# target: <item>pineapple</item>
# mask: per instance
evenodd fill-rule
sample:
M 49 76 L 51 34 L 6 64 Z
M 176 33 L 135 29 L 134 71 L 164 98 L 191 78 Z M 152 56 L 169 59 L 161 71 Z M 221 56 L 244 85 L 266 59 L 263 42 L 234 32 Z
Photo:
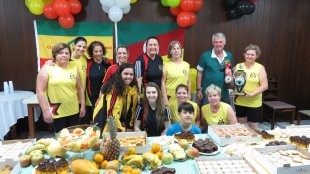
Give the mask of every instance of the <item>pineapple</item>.
M 104 158 L 105 159 L 109 161 L 114 160 L 114 159 L 118 160 L 120 153 L 120 143 L 118 139 L 116 138 L 117 132 L 117 131 L 114 119 L 112 116 L 108 116 L 107 121 L 108 126 L 110 135 L 110 139 L 107 140 L 103 150 Z

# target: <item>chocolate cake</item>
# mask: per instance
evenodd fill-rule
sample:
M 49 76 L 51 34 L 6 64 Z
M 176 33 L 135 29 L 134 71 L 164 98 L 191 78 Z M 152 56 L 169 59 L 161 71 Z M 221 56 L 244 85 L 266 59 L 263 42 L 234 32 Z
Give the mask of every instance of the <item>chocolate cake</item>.
M 200 139 L 196 141 L 195 140 L 192 146 L 198 149 L 199 152 L 206 153 L 212 153 L 218 150 L 218 146 L 210 139 L 206 138 L 205 140 L 201 139 Z
M 266 146 L 275 146 L 282 145 L 286 145 L 287 143 L 283 141 L 279 141 L 275 140 L 277 141 L 272 141 L 265 145 Z
M 262 137 L 263 139 L 270 140 L 274 140 L 275 138 L 275 136 L 271 134 L 270 135 L 267 131 L 263 130 L 260 132 L 259 133 Z
M 178 140 L 183 139 L 187 140 L 189 142 L 193 142 L 195 139 L 195 135 L 193 133 L 185 131 L 182 131 L 182 132 L 175 134 L 174 137 L 175 138 Z
M 162 168 L 157 168 L 151 171 L 151 174 L 175 174 L 176 172 L 177 171 L 173 168 L 161 167 Z
M 298 146 L 308 148 L 308 147 L 310 143 L 310 138 L 309 138 L 305 136 L 300 136 L 302 137 L 298 136 L 292 136 L 288 139 L 290 139 L 291 143 L 298 145 Z
M 39 164 L 36 169 L 36 174 L 64 174 L 68 173 L 69 174 L 69 172 L 65 172 L 69 169 L 69 165 L 67 161 L 63 158 L 57 159 L 57 160 L 54 158 L 50 158 L 52 159 L 45 159 L 41 162 Z

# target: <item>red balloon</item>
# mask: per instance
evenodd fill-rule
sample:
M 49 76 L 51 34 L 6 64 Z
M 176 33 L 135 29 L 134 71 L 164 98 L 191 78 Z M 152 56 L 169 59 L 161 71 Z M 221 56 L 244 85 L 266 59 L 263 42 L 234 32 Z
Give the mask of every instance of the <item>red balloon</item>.
M 194 11 L 195 7 L 195 1 L 193 0 L 182 0 L 180 4 L 180 6 L 182 10 L 182 11 L 186 12 L 190 12 Z
M 57 18 L 58 15 L 56 14 L 53 8 L 53 5 L 51 4 L 46 4 L 44 7 L 44 8 L 43 12 L 45 17 L 49 19 L 53 19 Z
M 176 7 L 170 7 L 170 12 L 173 16 L 177 16 L 182 10 L 181 11 L 180 5 Z
M 55 0 L 53 4 L 53 7 L 56 14 L 60 16 L 66 16 L 70 14 L 70 7 L 67 1 L 65 0 Z
M 60 25 L 64 28 L 69 28 L 73 27 L 74 23 L 74 17 L 70 14 L 66 16 L 59 16 L 58 21 Z
M 194 26 L 192 25 L 196 24 L 197 20 L 197 17 L 195 13 L 193 12 L 188 12 L 189 17 L 190 15 L 191 22 L 190 26 Z
M 194 11 L 199 11 L 203 6 L 203 0 L 195 0 L 195 4 L 194 2 L 195 6 Z
M 190 26 L 191 24 L 191 14 L 190 16 L 189 12 L 180 12 L 177 17 L 177 23 L 180 27 L 184 28 Z
M 76 14 L 80 12 L 82 8 L 82 6 L 79 0 L 68 0 L 68 3 L 71 9 L 71 11 L 70 9 L 71 14 Z

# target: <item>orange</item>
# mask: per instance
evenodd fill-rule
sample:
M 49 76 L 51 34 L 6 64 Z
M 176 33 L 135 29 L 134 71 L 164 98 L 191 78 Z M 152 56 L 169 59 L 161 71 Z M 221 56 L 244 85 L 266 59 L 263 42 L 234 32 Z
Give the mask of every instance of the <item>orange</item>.
M 105 169 L 108 163 L 108 161 L 106 160 L 102 161 L 100 164 L 100 168 Z
M 120 165 L 120 162 L 117 160 L 113 160 L 114 163 L 115 161 L 115 165 L 116 163 L 118 167 Z
M 160 152 L 157 152 L 156 154 L 161 161 L 163 154 L 160 150 Z
M 132 169 L 130 173 L 131 174 L 141 174 L 141 171 L 140 170 L 135 168 L 136 169 Z
M 93 159 L 93 161 L 98 162 L 96 163 L 100 163 L 104 160 L 104 156 L 102 154 L 99 153 L 95 154 L 95 155 Z
M 121 172 L 122 170 L 122 173 L 130 173 L 133 169 L 130 165 L 126 165 L 122 168 Z
M 158 144 L 152 144 L 152 145 L 151 149 L 154 154 L 155 154 L 160 151 L 161 151 L 161 146 Z
M 125 154 L 124 153 L 121 157 L 121 161 L 122 160 L 127 157 L 129 157 Z

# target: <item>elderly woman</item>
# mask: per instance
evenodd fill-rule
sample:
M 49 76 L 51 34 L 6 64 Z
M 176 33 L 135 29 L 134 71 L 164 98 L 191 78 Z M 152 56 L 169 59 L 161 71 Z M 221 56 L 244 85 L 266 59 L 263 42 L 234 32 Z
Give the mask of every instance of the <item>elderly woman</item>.
M 168 58 L 170 58 L 169 62 L 164 62 L 162 79 L 161 80 L 161 85 L 162 83 L 161 90 L 162 92 L 165 105 L 168 105 L 170 99 L 175 101 L 175 90 L 178 85 L 181 84 L 187 85 L 188 91 L 191 91 L 190 71 L 190 67 L 188 63 L 182 60 L 182 47 L 179 41 L 173 41 L 169 44 L 168 51 Z M 189 94 L 188 97 L 190 96 Z
M 221 97 L 221 89 L 217 86 L 213 84 L 212 84 L 206 89 L 206 93 L 208 100 L 208 104 L 202 106 L 201 110 L 202 118 L 202 123 L 206 122 L 208 126 L 216 124 L 219 125 L 224 125 L 233 124 L 237 123 L 237 121 L 234 111 L 230 105 L 226 103 L 220 101 Z M 204 125 L 204 126 L 206 130 L 206 125 Z
M 95 41 L 89 45 L 89 46 L 87 50 L 89 55 L 92 58 L 87 61 L 87 83 L 87 88 L 86 90 L 93 108 L 95 107 L 95 104 L 99 96 L 100 90 L 101 85 L 102 87 L 102 80 L 110 64 L 104 62 L 104 57 L 102 57 L 106 54 L 106 50 L 104 46 L 101 42 Z
M 119 66 L 121 66 L 123 64 L 127 63 L 129 55 L 128 49 L 127 46 L 121 45 L 116 48 L 116 57 L 118 61 L 117 63 L 109 67 L 104 77 L 103 82 L 104 84 L 108 84 L 107 83 L 111 76 L 115 73 Z
M 72 126 L 78 124 L 79 115 L 82 118 L 85 114 L 85 101 L 84 90 L 82 86 L 80 76 L 77 67 L 73 66 L 71 62 L 69 64 L 70 54 L 71 54 L 69 46 L 64 43 L 59 43 L 54 46 L 52 50 L 53 60 L 55 64 L 54 66 L 47 65 L 43 66 L 38 75 L 37 80 L 36 91 L 38 98 L 39 103 L 42 110 L 44 121 L 48 123 L 53 123 L 54 131 L 57 132 L 66 127 Z M 80 103 L 80 110 L 79 107 L 79 101 Z
M 264 66 L 256 62 L 256 59 L 260 56 L 261 52 L 260 48 L 256 45 L 251 44 L 245 48 L 244 56 L 245 62 L 236 65 L 235 71 L 242 70 L 246 73 L 246 82 L 244 86 L 243 90 L 245 94 L 244 96 L 237 96 L 235 105 L 237 118 L 239 123 L 244 123 L 248 122 L 249 127 L 255 130 L 257 129 L 257 122 L 259 121 L 262 103 L 262 93 L 268 89 L 268 85 L 267 74 L 265 70 Z

